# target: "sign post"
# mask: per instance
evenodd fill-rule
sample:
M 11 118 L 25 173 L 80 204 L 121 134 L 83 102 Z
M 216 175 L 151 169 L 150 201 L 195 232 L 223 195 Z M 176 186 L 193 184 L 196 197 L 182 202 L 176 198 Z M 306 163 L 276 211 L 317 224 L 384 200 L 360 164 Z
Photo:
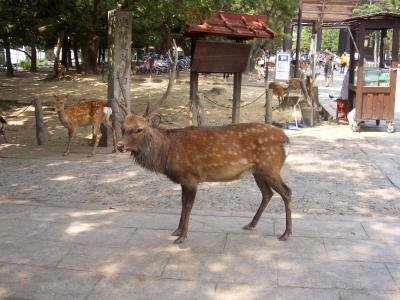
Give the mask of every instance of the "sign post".
M 290 76 L 290 54 L 285 52 L 278 52 L 276 56 L 275 80 L 289 80 Z

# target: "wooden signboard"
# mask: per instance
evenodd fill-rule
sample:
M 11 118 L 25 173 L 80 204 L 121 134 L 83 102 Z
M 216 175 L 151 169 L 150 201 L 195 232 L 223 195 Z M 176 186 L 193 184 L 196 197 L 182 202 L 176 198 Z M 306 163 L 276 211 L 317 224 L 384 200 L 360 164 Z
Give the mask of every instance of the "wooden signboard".
M 192 62 L 191 71 L 199 73 L 237 73 L 244 72 L 246 69 L 251 49 L 251 45 L 235 43 L 227 43 L 203 41 L 197 41 L 194 51 Z

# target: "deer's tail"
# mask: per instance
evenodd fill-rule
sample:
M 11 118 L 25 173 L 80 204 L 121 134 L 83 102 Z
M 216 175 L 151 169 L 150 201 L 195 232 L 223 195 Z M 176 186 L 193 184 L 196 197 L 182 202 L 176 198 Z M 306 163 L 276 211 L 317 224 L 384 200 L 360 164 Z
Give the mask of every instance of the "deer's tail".
M 104 107 L 103 110 L 105 114 L 105 123 L 110 126 L 112 125 L 111 117 L 112 113 L 112 109 L 109 107 Z

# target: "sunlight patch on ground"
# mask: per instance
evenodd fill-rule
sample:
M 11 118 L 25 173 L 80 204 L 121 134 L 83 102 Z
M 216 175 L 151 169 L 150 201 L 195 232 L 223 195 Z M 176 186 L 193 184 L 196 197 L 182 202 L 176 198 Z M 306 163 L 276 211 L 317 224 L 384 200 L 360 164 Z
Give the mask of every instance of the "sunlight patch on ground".
M 68 235 L 73 236 L 75 236 L 81 233 L 91 231 L 95 229 L 98 225 L 99 224 L 89 223 L 73 222 L 65 231 Z
M 74 176 L 60 176 L 56 177 L 49 180 L 56 181 L 65 181 L 70 180 L 78 178 Z
M 101 215 L 105 215 L 115 213 L 115 211 L 111 210 L 102 210 L 100 211 L 84 211 L 68 213 L 68 216 L 75 217 L 96 216 Z

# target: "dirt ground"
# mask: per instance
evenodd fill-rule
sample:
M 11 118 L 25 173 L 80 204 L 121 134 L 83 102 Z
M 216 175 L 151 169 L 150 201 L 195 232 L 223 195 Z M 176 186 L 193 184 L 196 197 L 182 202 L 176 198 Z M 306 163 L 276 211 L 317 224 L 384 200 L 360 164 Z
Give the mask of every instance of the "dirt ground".
M 64 206 L 84 207 L 88 206 L 113 207 L 124 209 L 170 209 L 176 212 L 181 209 L 180 187 L 172 183 L 164 177 L 144 170 L 132 162 L 128 155 L 110 153 L 112 148 L 100 148 L 96 157 L 88 158 L 91 128 L 80 129 L 72 145 L 72 153 L 66 158 L 62 156 L 66 143 L 67 130 L 60 124 L 57 116 L 50 108 L 53 94 L 69 94 L 71 104 L 86 99 L 106 99 L 107 85 L 100 76 L 86 76 L 72 80 L 45 81 L 46 73 L 18 73 L 16 78 L 0 77 L 0 114 L 8 119 L 10 125 L 8 129 L 8 145 L 0 136 L 0 160 L 1 164 L 0 201 L 24 201 Z M 283 170 L 283 177 L 293 191 L 293 207 L 295 213 L 366 215 L 398 215 L 400 211 L 400 193 L 369 159 L 367 152 L 375 149 L 359 134 L 351 132 L 348 127 L 327 124 L 300 131 L 287 131 L 291 141 L 290 154 Z M 239 181 L 224 183 L 205 183 L 200 186 L 195 208 L 216 211 L 239 211 L 254 212 L 259 206 L 260 194 L 251 175 L 247 174 Z M 232 78 L 225 80 L 220 76 L 201 76 L 198 89 L 217 104 L 205 101 L 206 125 L 230 124 L 231 120 Z M 175 86 L 168 101 L 158 112 L 162 117 L 162 127 L 178 127 L 188 125 L 189 80 L 187 74 L 181 74 L 180 80 Z M 139 113 L 143 112 L 148 101 L 159 100 L 167 85 L 167 80 L 163 77 L 134 76 L 131 84 L 132 110 Z M 263 83 L 250 76 L 245 76 L 242 88 L 242 104 L 251 103 L 258 97 L 257 101 L 241 109 L 241 121 L 264 122 L 265 99 Z M 45 104 L 45 124 L 47 128 L 47 145 L 36 146 L 33 106 L 23 111 L 34 97 L 40 97 Z M 279 196 L 275 195 L 267 211 L 284 213 L 283 206 Z M 281 114 L 274 110 L 275 121 L 287 122 L 291 111 Z
M 33 74 L 26 72 L 18 72 L 15 78 L 5 78 L 4 73 L 0 75 L 0 114 L 9 121 L 8 136 L 11 148 L 26 147 L 35 143 L 34 118 L 34 110 L 32 106 L 24 111 L 25 107 L 36 97 L 42 99 L 45 113 L 44 117 L 47 130 L 47 147 L 61 150 L 65 146 L 67 131 L 60 123 L 56 114 L 51 109 L 54 94 L 61 95 L 68 95 L 69 105 L 91 99 L 99 99 L 106 100 L 107 90 L 107 82 L 103 80 L 101 75 L 74 76 L 59 80 L 46 80 L 47 72 Z M 227 124 L 231 123 L 233 90 L 233 78 L 224 79 L 221 75 L 201 75 L 199 81 L 199 91 L 204 94 L 205 110 L 205 124 L 210 126 Z M 161 115 L 161 126 L 167 128 L 189 126 L 189 72 L 181 72 L 179 79 L 174 86 L 169 98 L 160 109 L 154 112 Z M 160 99 L 167 87 L 168 79 L 166 75 L 133 75 L 131 87 L 132 112 L 143 113 L 148 102 L 153 103 Z M 240 114 L 241 122 L 263 122 L 265 113 L 265 96 L 264 82 L 257 81 L 255 76 L 244 75 L 241 96 L 242 107 Z M 80 145 L 86 145 L 90 142 L 91 132 L 90 128 L 81 128 L 74 139 L 71 151 L 78 151 Z M 291 110 L 274 112 L 274 121 L 283 125 L 291 119 Z M 277 100 L 273 97 L 273 107 L 277 106 Z

